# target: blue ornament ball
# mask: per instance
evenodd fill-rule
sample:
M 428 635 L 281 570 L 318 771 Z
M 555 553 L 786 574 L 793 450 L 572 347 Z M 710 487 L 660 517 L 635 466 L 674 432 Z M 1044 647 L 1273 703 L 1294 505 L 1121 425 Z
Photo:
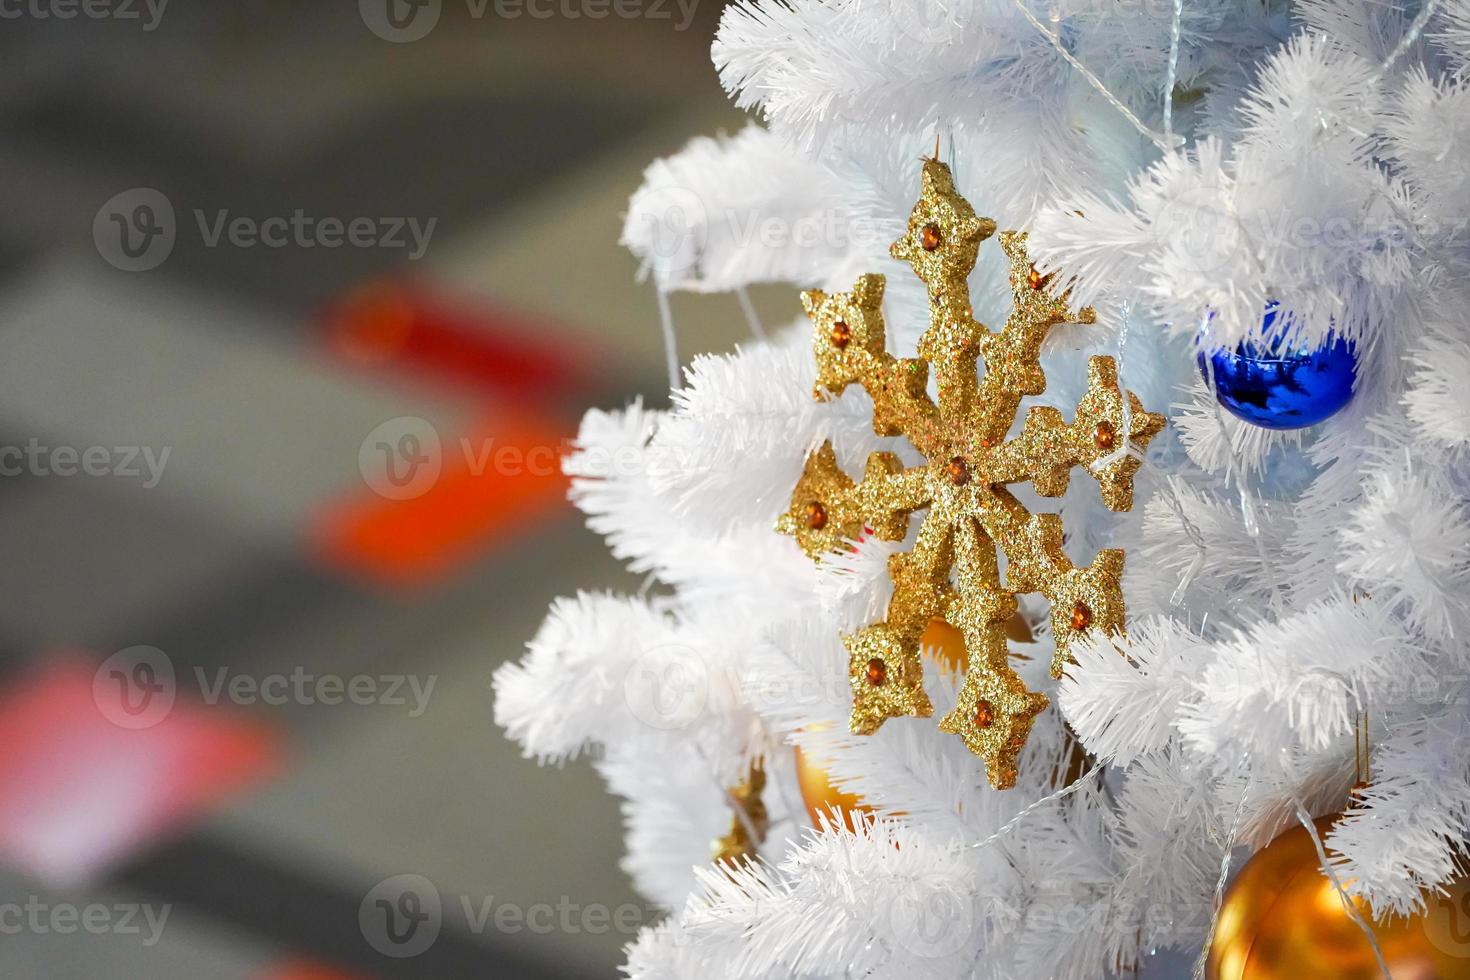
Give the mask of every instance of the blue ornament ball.
M 1280 315 L 1279 305 L 1272 301 L 1266 308 L 1262 322 L 1266 348 L 1246 341 L 1233 349 L 1198 350 L 1198 366 L 1208 384 L 1210 363 L 1213 369 L 1217 400 L 1227 411 L 1250 424 L 1273 430 L 1298 429 L 1319 423 L 1341 410 L 1352 399 L 1358 359 L 1350 342 L 1336 337 L 1321 347 L 1274 350 L 1290 322 Z

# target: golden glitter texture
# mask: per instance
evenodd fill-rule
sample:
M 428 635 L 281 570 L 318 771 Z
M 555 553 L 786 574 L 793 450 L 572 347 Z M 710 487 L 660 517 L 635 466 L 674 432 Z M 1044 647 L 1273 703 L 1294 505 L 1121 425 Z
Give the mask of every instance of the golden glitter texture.
M 856 483 L 840 469 L 830 443 L 812 453 L 778 527 L 817 560 L 868 530 L 883 540 L 903 541 L 913 512 L 927 508 L 913 549 L 889 559 L 894 591 L 885 619 L 845 638 L 854 703 L 849 727 L 857 734 L 874 733 L 889 717 L 932 715 L 919 655 L 920 637 L 932 618 L 942 618 L 962 632 L 969 662 L 956 708 L 939 723 L 942 730 L 959 734 L 986 764 L 989 781 L 998 790 L 1014 785 L 1019 754 L 1047 698 L 1028 689 L 1010 665 L 1005 625 L 1017 611 L 1017 593 L 1040 593 L 1050 602 L 1056 650 L 1051 673 L 1061 676 L 1073 636 L 1090 629 L 1123 631 L 1122 550 L 1104 549 L 1086 568 L 1073 565 L 1062 550 L 1063 526 L 1058 514 L 1031 514 L 1005 487 L 1029 480 L 1041 496 L 1061 496 L 1078 464 L 1098 480 L 1105 505 L 1116 512 L 1130 509 L 1139 457 L 1127 452 L 1094 470 L 1123 437 L 1141 452 L 1166 423 L 1129 392 L 1127 417 L 1113 358 L 1095 355 L 1088 364 L 1088 389 L 1071 424 L 1053 407 L 1030 408 L 1020 434 L 1006 441 L 1024 396 L 1041 394 L 1047 383 L 1038 358 L 1045 335 L 1057 323 L 1094 321 L 1091 309 L 1071 313 L 1064 295 L 1052 295 L 1027 256 L 1024 233 L 1004 232 L 998 238 L 1009 260 L 1014 309 L 1001 332 L 992 332 L 974 318 L 967 285 L 980 242 L 996 231 L 955 189 L 949 168 L 933 158 L 924 162 L 921 196 L 891 254 L 909 262 L 930 293 L 930 323 L 918 345 L 919 358 L 895 358 L 886 352 L 881 303 L 885 280 L 881 275 L 861 275 L 850 294 L 803 293 L 803 303 L 814 324 L 818 398 L 834 396 L 856 381 L 874 402 L 873 428 L 880 436 L 904 435 L 928 462 L 907 470 L 893 453 L 870 454 L 862 481 Z M 927 394 L 930 369 L 936 377 L 937 404 Z M 997 549 L 1007 557 L 1006 582 L 1002 586 Z M 817 527 L 808 518 L 815 503 L 825 517 Z M 977 361 L 983 357 L 986 372 L 977 378 Z
M 740 811 L 733 814 L 730 832 L 714 841 L 714 862 L 719 863 L 740 863 L 753 857 L 769 828 L 768 812 L 762 799 L 766 778 L 763 767 L 758 763 L 752 765 L 745 780 L 728 791 L 732 808 L 738 807 Z

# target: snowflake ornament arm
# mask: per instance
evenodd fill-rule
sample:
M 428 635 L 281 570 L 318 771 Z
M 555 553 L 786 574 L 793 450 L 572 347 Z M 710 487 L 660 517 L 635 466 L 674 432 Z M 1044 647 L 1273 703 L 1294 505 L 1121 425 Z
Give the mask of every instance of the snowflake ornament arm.
M 1124 617 L 1121 580 L 1124 552 L 1104 549 L 1086 568 L 1073 565 L 1062 550 L 1063 525 L 1058 514 L 1032 514 L 1005 487 L 1028 480 L 1043 497 L 1065 493 L 1072 467 L 1082 465 L 1098 480 L 1104 504 L 1114 511 L 1130 509 L 1139 457 L 1125 453 L 1096 469 L 1123 436 L 1141 451 L 1166 422 L 1119 389 L 1115 363 L 1108 356 L 1090 358 L 1087 392 L 1070 424 L 1052 407 L 1032 407 L 1018 436 L 1006 441 L 1024 397 L 1045 391 L 1039 351 L 1049 329 L 1062 322 L 1093 322 L 1093 311 L 1069 312 L 1065 295 L 1053 296 L 1027 257 L 1024 233 L 1003 232 L 999 240 L 1010 261 L 1014 309 L 1003 329 L 993 333 L 974 318 L 967 283 L 981 242 L 996 230 L 956 192 L 949 168 L 932 158 L 924 162 L 922 193 L 892 254 L 909 262 L 930 293 L 930 325 L 919 341 L 918 359 L 898 359 L 887 353 L 881 307 L 884 277 L 862 275 L 850 293 L 806 292 L 802 299 L 816 330 L 817 398 L 834 397 L 855 381 L 872 396 L 874 432 L 906 437 L 928 462 L 908 469 L 892 453 L 874 453 L 856 484 L 841 470 L 829 443 L 812 452 L 778 527 L 817 560 L 868 530 L 886 541 L 904 540 L 914 511 L 926 509 L 914 549 L 889 560 L 894 592 L 885 619 L 845 638 L 854 703 L 850 725 L 853 733 L 872 734 L 890 717 L 932 715 L 933 707 L 924 689 L 918 640 L 931 619 L 942 618 L 963 632 L 969 664 L 956 708 L 941 720 L 940 729 L 958 734 L 986 764 L 989 781 L 997 790 L 1015 785 L 1018 756 L 1047 697 L 1029 689 L 1010 666 L 1004 624 L 1018 609 L 1016 594 L 1038 592 L 1051 603 L 1056 652 L 1051 673 L 1061 676 L 1073 637 L 1092 629 L 1121 633 Z M 927 395 L 930 369 L 935 375 L 938 404 Z M 1007 581 L 1002 584 L 997 549 L 1007 558 Z M 977 379 L 977 361 L 983 357 L 986 371 Z

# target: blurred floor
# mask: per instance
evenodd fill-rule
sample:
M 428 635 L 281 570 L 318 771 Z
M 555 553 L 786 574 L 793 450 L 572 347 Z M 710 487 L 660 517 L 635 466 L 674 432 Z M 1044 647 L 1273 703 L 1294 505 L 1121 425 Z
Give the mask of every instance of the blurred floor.
M 637 392 L 661 401 L 663 358 L 652 295 L 617 242 L 623 205 L 648 161 L 696 134 L 744 125 L 725 102 L 707 58 L 717 7 L 699 5 L 686 31 L 672 19 L 476 19 L 454 3 L 422 41 L 392 44 L 375 37 L 352 4 L 243 2 L 167 7 L 155 30 L 120 21 L 19 19 L 0 36 L 0 339 L 0 451 L 34 445 L 52 453 L 0 479 L 0 696 L 28 690 L 44 664 L 101 662 L 134 646 L 157 648 L 175 674 L 178 700 L 213 717 L 266 725 L 280 746 L 280 761 L 215 806 L 175 805 L 165 833 L 144 833 L 122 858 L 75 880 L 0 854 L 0 929 L 28 906 L 42 918 L 0 941 L 0 976 L 183 978 L 610 976 L 632 931 L 651 917 L 616 866 L 622 849 L 618 808 L 584 762 L 555 771 L 521 760 L 491 721 L 490 672 L 522 651 L 551 597 L 578 589 L 637 587 L 566 507 L 555 475 L 476 473 L 458 449 L 556 446 L 588 405 L 616 406 Z M 257 219 L 299 210 L 316 217 L 436 220 L 421 259 L 400 248 L 211 245 L 193 213 Z M 160 191 L 176 212 L 174 249 L 155 269 L 120 271 L 94 239 L 94 219 L 113 196 L 139 187 Z M 405 417 L 427 424 L 442 442 L 444 473 L 428 491 L 402 499 L 374 477 L 374 453 L 406 446 Z M 291 675 L 403 680 L 404 703 L 330 704 L 317 695 L 271 703 L 249 684 Z M 746 330 L 728 297 L 677 302 L 682 350 L 728 349 Z M 409 950 L 383 934 L 384 918 L 438 896 L 440 934 L 427 948 Z M 61 765 L 131 790 L 191 773 L 109 770 L 105 744 Z M 17 783 L 0 796 L 70 827 L 65 793 L 37 796 Z M 59 449 L 107 451 L 107 475 L 68 475 Z M 55 929 L 54 912 L 106 908 L 94 931 Z M 57 750 L 62 718 L 6 751 Z M 155 942 L 116 923 L 169 909 Z M 795 305 L 779 291 L 758 299 L 768 321 L 788 320 Z M 342 310 L 364 319 L 343 338 Z M 495 918 L 505 905 L 531 920 Z

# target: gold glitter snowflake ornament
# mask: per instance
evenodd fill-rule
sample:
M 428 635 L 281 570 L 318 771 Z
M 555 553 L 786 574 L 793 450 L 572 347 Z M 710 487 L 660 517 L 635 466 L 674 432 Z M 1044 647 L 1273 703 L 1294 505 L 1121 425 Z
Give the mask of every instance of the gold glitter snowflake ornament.
M 1086 568 L 1073 565 L 1062 550 L 1063 526 L 1058 514 L 1031 514 L 1006 486 L 1029 480 L 1041 496 L 1063 495 L 1075 465 L 1097 478 L 1105 505 L 1116 512 L 1130 509 L 1140 456 L 1120 450 L 1127 445 L 1142 451 L 1166 423 L 1128 392 L 1126 408 L 1112 357 L 1094 356 L 1088 364 L 1088 389 L 1071 424 L 1053 407 L 1032 407 L 1019 434 L 1007 441 L 1023 397 L 1044 392 L 1046 380 L 1038 359 L 1045 334 L 1058 323 L 1094 321 L 1093 311 L 1068 312 L 1065 295 L 1053 296 L 1027 257 L 1024 233 L 1004 232 L 998 237 L 1010 261 L 1014 309 L 1001 332 L 993 333 L 974 318 L 967 283 L 980 243 L 996 230 L 956 192 L 949 168 L 933 158 L 924 162 L 922 191 L 904 236 L 891 247 L 893 257 L 907 260 L 930 291 L 930 324 L 919 343 L 919 358 L 895 358 L 886 351 L 881 306 L 884 277 L 864 274 L 848 294 L 804 293 L 803 302 L 816 330 L 817 398 L 834 397 L 856 381 L 874 402 L 873 428 L 880 436 L 904 435 L 928 462 L 908 469 L 894 453 L 871 453 L 860 483 L 841 471 L 830 443 L 811 454 L 778 527 L 817 560 L 867 531 L 886 541 L 904 541 L 913 512 L 926 509 L 913 549 L 890 558 L 893 595 L 885 619 L 844 638 L 854 699 L 850 728 L 868 735 L 893 716 L 930 716 L 934 709 L 924 689 L 919 637 L 932 619 L 941 617 L 964 634 L 969 664 L 956 708 L 939 722 L 942 730 L 959 734 L 985 762 L 990 783 L 999 790 L 1015 785 L 1018 756 L 1047 697 L 1029 690 L 1010 664 L 1004 624 L 1018 609 L 1016 594 L 1040 593 L 1050 602 L 1056 650 L 1051 674 L 1061 676 L 1073 637 L 1092 629 L 1123 631 L 1122 550 L 1104 549 Z M 1006 556 L 1006 582 L 1002 584 L 997 549 Z M 931 368 L 939 399 L 927 395 Z

